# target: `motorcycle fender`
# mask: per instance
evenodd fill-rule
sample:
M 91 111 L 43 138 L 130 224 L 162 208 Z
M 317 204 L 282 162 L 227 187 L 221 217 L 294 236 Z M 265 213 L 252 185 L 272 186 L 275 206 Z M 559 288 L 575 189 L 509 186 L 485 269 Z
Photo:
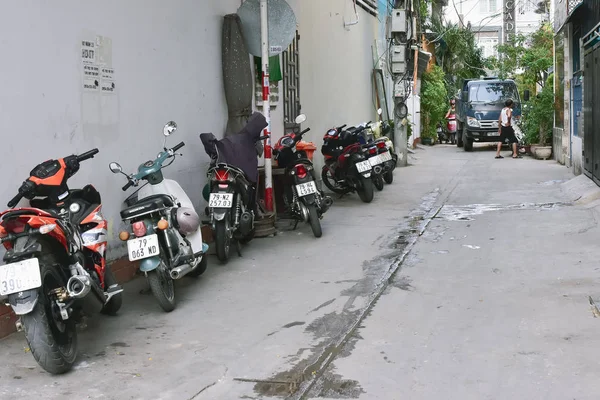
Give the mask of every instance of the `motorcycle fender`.
M 156 269 L 160 264 L 160 257 L 156 256 L 154 256 L 141 260 L 140 265 L 140 271 L 143 272 L 149 272 Z
M 213 209 L 213 217 L 215 221 L 222 221 L 228 213 L 229 209 Z
M 303 202 L 307 205 L 310 205 L 315 204 L 315 194 L 311 194 L 304 196 L 301 198 Z
M 38 289 L 32 289 L 21 292 L 12 294 L 8 296 L 8 300 L 11 307 L 16 315 L 24 315 L 32 312 L 34 308 L 38 301 Z

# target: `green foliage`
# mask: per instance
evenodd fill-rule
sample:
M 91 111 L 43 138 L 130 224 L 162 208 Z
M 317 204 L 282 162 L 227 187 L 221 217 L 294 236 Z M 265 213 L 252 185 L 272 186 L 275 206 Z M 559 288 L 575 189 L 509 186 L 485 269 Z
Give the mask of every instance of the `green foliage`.
M 552 137 L 554 114 L 554 97 L 552 81 L 554 76 L 550 74 L 542 90 L 537 96 L 533 96 L 531 100 L 527 103 L 523 113 L 523 129 L 526 143 L 545 145 L 552 145 Z
M 422 137 L 436 138 L 436 127 L 437 123 L 442 121 L 448 109 L 447 90 L 444 76 L 444 72 L 441 67 L 434 65 L 431 70 L 423 74 L 421 92 L 421 115 Z
M 496 64 L 500 78 L 506 78 L 511 77 L 516 74 L 518 70 L 522 70 L 522 82 L 529 87 L 537 85 L 544 86 L 546 79 L 548 69 L 553 65 L 553 32 L 550 23 L 545 23 L 536 31 L 528 36 L 518 35 L 509 42 L 503 45 L 498 46 L 498 51 L 500 58 Z

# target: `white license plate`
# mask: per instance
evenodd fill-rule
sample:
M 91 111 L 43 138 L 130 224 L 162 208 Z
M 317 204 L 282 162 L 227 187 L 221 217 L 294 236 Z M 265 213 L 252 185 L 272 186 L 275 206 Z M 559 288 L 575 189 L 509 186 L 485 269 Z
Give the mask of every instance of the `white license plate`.
M 41 277 L 38 259 L 36 258 L 29 259 L 14 263 L 4 265 L 0 265 L 0 295 L 7 295 L 23 291 L 37 288 L 41 286 Z
M 309 181 L 311 182 L 308 182 L 296 185 L 296 189 L 298 194 L 300 197 L 312 194 L 317 193 L 317 190 L 316 185 L 314 181 Z
M 209 208 L 231 208 L 233 203 L 233 193 L 210 193 L 209 198 Z
M 132 261 L 143 259 L 150 257 L 160 255 L 160 249 L 157 235 L 154 234 L 138 238 L 127 240 L 129 260 Z
M 381 157 L 381 155 L 377 155 L 370 158 L 368 160 L 371 166 L 375 166 L 381 164 L 383 161 Z M 358 171 L 361 172 L 363 171 Z
M 498 136 L 500 135 L 496 132 L 489 132 L 488 131 L 487 136 Z
M 363 161 L 356 164 L 356 167 L 359 173 L 365 172 L 371 170 L 371 164 L 369 160 L 365 160 L 367 161 Z
M 392 159 L 391 154 L 389 152 L 385 152 L 379 155 L 379 156 L 383 162 L 391 161 Z

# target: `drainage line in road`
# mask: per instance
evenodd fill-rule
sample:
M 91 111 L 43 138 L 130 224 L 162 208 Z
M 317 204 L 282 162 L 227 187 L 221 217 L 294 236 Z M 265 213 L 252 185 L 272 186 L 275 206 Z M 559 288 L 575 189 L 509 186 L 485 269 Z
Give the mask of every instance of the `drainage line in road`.
M 335 359 L 341 350 L 348 342 L 367 316 L 399 270 L 408 255 L 418 240 L 423 234 L 431 222 L 439 213 L 443 207 L 443 203 L 432 212 L 433 206 L 422 220 L 423 221 L 417 234 L 411 235 L 403 252 L 395 259 L 386 273 L 377 285 L 370 298 L 366 306 L 361 312 L 358 318 L 333 346 L 328 346 L 324 352 L 315 363 L 304 370 L 313 370 L 311 379 L 300 384 L 300 388 L 287 399 L 294 400 L 305 400 L 316 383 L 321 378 L 328 367 Z

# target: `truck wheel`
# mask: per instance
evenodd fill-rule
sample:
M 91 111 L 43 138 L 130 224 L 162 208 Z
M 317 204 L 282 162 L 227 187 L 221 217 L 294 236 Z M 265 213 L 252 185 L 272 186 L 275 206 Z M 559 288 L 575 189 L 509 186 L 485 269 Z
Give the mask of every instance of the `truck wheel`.
M 464 143 L 464 149 L 466 152 L 470 152 L 473 151 L 473 147 L 474 143 L 472 139 L 466 139 Z
M 463 137 L 464 131 L 463 129 L 459 129 L 456 134 L 456 143 L 457 147 L 462 148 L 464 144 L 463 143 Z

